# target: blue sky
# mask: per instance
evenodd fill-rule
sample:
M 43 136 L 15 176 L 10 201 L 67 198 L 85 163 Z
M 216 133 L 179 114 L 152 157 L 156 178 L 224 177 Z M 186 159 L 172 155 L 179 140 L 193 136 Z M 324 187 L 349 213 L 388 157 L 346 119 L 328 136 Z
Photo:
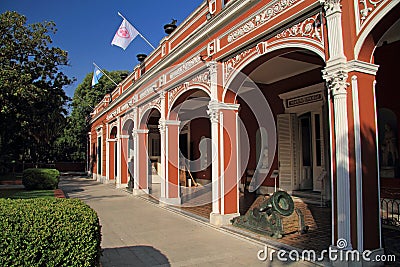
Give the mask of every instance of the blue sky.
M 98 1 L 76 0 L 0 0 L 0 13 L 9 10 L 15 11 L 27 17 L 29 23 L 52 21 L 56 22 L 57 33 L 52 37 L 54 45 L 68 51 L 71 67 L 66 67 L 62 69 L 69 77 L 74 77 L 78 80 L 71 86 L 64 88 L 68 96 L 72 97 L 75 89 L 87 74 L 93 72 L 93 62 L 107 70 L 125 70 L 132 71 L 137 62 L 136 55 L 140 53 L 149 54 L 153 49 L 138 36 L 125 51 L 117 46 L 111 46 L 111 42 L 115 33 L 122 21 L 117 12 L 121 12 L 140 33 L 156 47 L 165 35 L 163 25 L 170 22 L 172 18 L 177 19 L 179 24 L 203 2 L 203 0 L 155 0 L 151 1 L 125 0 Z

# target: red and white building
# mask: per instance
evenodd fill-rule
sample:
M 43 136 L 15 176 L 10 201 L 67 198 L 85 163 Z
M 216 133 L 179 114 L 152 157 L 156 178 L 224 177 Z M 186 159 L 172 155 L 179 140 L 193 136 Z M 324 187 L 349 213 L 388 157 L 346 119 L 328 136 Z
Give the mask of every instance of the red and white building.
M 399 87 L 396 81 L 400 59 L 400 0 L 320 0 L 279 0 L 275 1 L 253 0 L 207 0 L 199 7 L 169 35 L 162 39 L 159 46 L 109 95 L 105 96 L 92 113 L 90 143 L 93 177 L 103 182 L 114 183 L 118 187 L 126 187 L 131 176 L 135 194 L 149 194 L 157 182 L 161 202 L 172 205 L 182 205 L 187 200 L 182 197 L 183 186 L 179 169 L 189 168 L 196 182 L 209 186 L 211 207 L 210 222 L 217 225 L 229 224 L 231 218 L 239 215 L 239 192 L 243 178 L 251 174 L 254 178 L 250 186 L 259 193 L 273 193 L 275 184 L 272 173 L 278 171 L 277 186 L 285 191 L 308 190 L 320 192 L 332 205 L 332 246 L 341 238 L 348 241 L 348 248 L 382 253 L 380 214 L 380 186 L 400 187 L 399 156 L 400 118 Z

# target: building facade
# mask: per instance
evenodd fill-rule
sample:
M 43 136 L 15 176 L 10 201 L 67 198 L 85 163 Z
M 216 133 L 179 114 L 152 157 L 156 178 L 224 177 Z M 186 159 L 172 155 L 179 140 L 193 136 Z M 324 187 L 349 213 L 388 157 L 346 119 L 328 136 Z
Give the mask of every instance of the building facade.
M 232 218 L 239 215 L 239 192 L 246 189 L 261 194 L 271 193 L 277 188 L 291 192 L 301 190 L 318 192 L 332 207 L 332 247 L 341 239 L 348 241 L 346 249 L 369 250 L 382 254 L 380 215 L 380 186 L 400 187 L 398 150 L 400 106 L 397 102 L 396 66 L 399 59 L 400 43 L 400 0 L 341 0 L 279 0 L 275 1 L 253 0 L 210 0 L 204 2 L 170 34 L 162 39 L 159 46 L 142 62 L 134 68 L 133 72 L 96 106 L 92 114 L 89 155 L 93 177 L 101 182 L 114 183 L 118 187 L 126 187 L 131 180 L 134 194 L 150 194 L 158 188 L 160 201 L 169 205 L 184 205 L 192 198 L 183 191 L 196 183 L 202 184 L 209 194 L 203 197 L 213 206 L 209 222 L 218 225 L 228 224 Z

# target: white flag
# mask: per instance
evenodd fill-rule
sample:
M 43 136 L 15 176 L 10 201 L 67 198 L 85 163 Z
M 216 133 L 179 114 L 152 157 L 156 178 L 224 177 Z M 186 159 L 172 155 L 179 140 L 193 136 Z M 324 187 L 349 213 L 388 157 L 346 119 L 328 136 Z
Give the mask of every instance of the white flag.
M 133 39 L 140 33 L 125 19 L 124 19 L 116 33 L 113 39 L 111 44 L 114 45 L 118 46 L 124 49 L 125 50 Z

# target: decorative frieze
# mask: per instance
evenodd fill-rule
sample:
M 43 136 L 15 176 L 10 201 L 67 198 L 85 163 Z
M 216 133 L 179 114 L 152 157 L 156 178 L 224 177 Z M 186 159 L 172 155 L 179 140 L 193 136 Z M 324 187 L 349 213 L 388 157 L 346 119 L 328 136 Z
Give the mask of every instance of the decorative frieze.
M 155 91 L 156 84 L 153 84 L 149 86 L 139 93 L 139 99 L 142 99 L 146 97 Z
M 279 14 L 283 12 L 299 0 L 281 0 L 268 7 L 258 14 L 246 22 L 241 26 L 235 30 L 228 34 L 227 40 L 229 44 L 230 43 L 236 40 L 257 28 L 266 23 Z
M 383 2 L 383 0 L 376 1 L 370 0 L 359 0 L 358 6 L 359 10 L 359 14 L 360 14 L 359 18 L 360 20 L 360 24 L 362 25 L 366 19 L 379 4 Z
M 181 64 L 176 68 L 169 73 L 169 79 L 171 80 L 181 75 L 192 68 L 196 65 L 202 60 L 200 58 L 197 54 L 196 56 L 188 60 Z
M 238 69 L 238 67 L 244 63 L 245 62 L 250 58 L 259 53 L 258 52 L 257 46 L 246 50 L 232 58 L 224 62 L 224 66 L 225 82 L 232 75 L 234 71 Z
M 205 72 L 200 74 L 194 77 L 192 80 L 193 83 L 200 83 L 209 84 L 210 82 L 209 70 Z
M 315 41 L 323 46 L 323 38 L 321 28 L 321 19 L 320 14 L 317 14 L 313 16 L 309 18 L 308 18 L 301 22 L 296 24 L 285 30 L 275 36 L 276 39 L 293 38 L 307 38 L 311 39 Z

